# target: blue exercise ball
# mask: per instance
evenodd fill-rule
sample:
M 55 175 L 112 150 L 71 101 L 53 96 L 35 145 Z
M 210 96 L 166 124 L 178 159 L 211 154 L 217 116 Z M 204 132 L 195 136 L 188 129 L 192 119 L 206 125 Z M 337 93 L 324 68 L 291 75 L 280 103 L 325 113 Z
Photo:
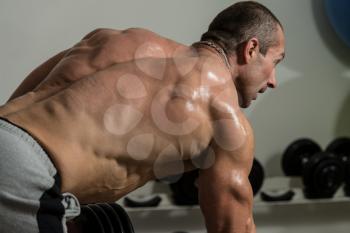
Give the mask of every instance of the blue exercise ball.
M 325 0 L 325 9 L 331 24 L 334 29 L 340 38 L 350 47 L 350 0 Z

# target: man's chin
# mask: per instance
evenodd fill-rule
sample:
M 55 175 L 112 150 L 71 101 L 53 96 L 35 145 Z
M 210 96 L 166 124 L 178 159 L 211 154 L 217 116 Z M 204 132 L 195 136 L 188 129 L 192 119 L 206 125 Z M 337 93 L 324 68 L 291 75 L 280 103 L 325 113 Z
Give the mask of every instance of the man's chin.
M 247 102 L 244 102 L 240 103 L 240 107 L 243 108 L 247 108 L 251 105 L 251 101 Z
M 242 97 L 239 93 L 238 96 L 238 101 L 241 108 L 247 108 L 251 105 L 252 99 L 242 98 Z

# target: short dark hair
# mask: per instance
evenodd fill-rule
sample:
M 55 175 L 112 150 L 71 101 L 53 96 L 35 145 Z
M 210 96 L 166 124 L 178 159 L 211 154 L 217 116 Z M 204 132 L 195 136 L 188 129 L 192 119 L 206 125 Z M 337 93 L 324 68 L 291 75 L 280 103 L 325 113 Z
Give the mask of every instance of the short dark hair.
M 239 45 L 254 37 L 258 39 L 260 43 L 260 53 L 265 55 L 270 47 L 276 44 L 276 33 L 279 25 L 283 31 L 283 28 L 280 22 L 274 14 L 267 8 L 261 4 L 253 1 L 243 1 L 232 5 L 221 12 L 216 16 L 209 26 L 208 31 L 201 36 L 201 41 L 211 41 L 222 47 L 226 53 L 231 54 L 237 52 Z

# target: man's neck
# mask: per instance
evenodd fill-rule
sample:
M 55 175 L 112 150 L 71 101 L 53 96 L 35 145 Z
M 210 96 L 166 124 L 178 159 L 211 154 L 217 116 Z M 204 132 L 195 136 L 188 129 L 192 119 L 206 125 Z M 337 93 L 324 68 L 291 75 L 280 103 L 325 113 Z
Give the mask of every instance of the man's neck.
M 226 53 L 221 47 L 217 45 L 213 42 L 209 41 L 200 41 L 195 43 L 191 46 L 197 47 L 204 48 L 213 52 L 221 58 L 225 64 L 228 69 L 231 70 L 230 65 L 227 54 Z
M 223 64 L 231 75 L 231 76 L 233 79 L 236 75 L 235 67 L 231 65 L 230 60 L 226 52 L 219 46 L 213 42 L 209 41 L 198 41 L 200 42 L 195 42 L 192 46 L 197 49 L 198 53 L 213 57 L 214 56 L 218 58 Z

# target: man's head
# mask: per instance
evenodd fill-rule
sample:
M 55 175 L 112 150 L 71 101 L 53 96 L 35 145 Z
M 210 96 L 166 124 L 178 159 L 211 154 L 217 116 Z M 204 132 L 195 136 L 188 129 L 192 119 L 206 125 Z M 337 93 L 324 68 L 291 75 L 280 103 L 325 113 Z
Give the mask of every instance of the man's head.
M 208 31 L 202 35 L 201 41 L 212 41 L 223 49 L 228 57 L 232 66 L 234 77 L 233 77 L 237 90 L 241 107 L 248 107 L 253 99 L 256 99 L 258 92 L 263 93 L 267 87 L 273 88 L 276 86 L 275 73 L 275 65 L 284 58 L 284 35 L 282 25 L 273 13 L 264 6 L 256 2 L 250 1 L 237 3 L 225 9 L 217 15 L 210 25 Z

